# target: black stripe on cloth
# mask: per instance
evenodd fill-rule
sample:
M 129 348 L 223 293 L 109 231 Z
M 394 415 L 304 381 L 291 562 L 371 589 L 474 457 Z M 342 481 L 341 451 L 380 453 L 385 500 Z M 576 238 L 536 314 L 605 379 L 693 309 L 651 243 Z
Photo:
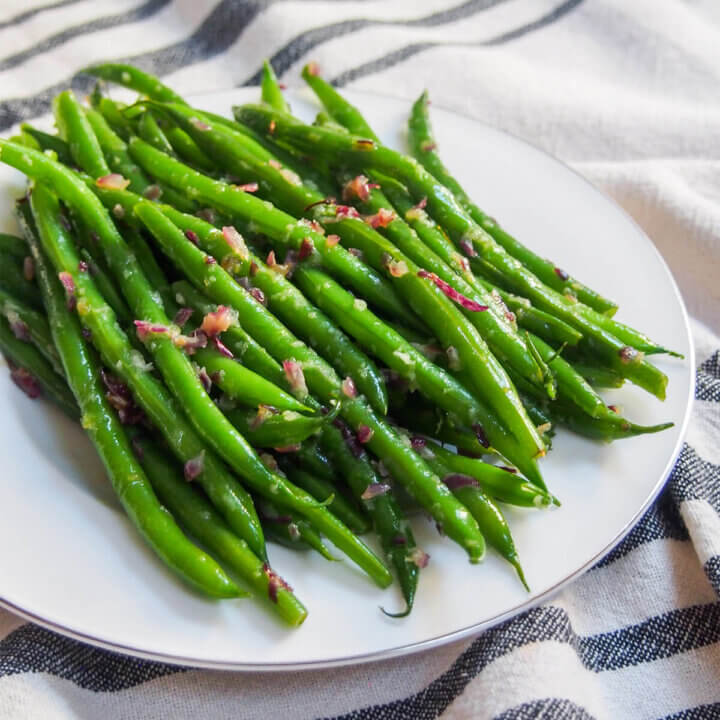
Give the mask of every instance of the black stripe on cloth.
M 505 711 L 494 718 L 494 720 L 538 720 L 543 717 L 549 720 L 595 720 L 593 716 L 585 709 L 566 699 L 554 698 L 547 698 L 540 700 L 525 703 Z
M 414 43 L 398 49 L 386 55 L 345 71 L 331 81 L 335 86 L 342 87 L 359 78 L 385 70 L 403 61 L 412 56 L 431 48 L 452 46 L 463 47 L 474 47 L 491 46 L 505 43 L 516 39 L 555 22 L 580 5 L 584 0 L 567 0 L 545 15 L 532 22 L 501 34 L 491 39 L 476 43 L 426 42 Z
M 469 17 L 479 12 L 490 8 L 508 0 L 470 0 L 457 6 L 421 18 L 406 20 L 380 20 L 364 18 L 351 19 L 311 29 L 297 36 L 270 57 L 270 61 L 277 75 L 280 76 L 302 57 L 323 43 L 368 27 L 383 26 L 430 27 L 448 23 Z M 248 86 L 260 84 L 262 70 L 258 69 L 243 85 Z
M 58 2 L 33 8 L 23 12 L 5 21 L 0 21 L 0 30 L 11 26 L 20 24 L 45 11 L 57 9 L 80 2 L 82 0 L 61 0 Z
M 162 676 L 184 671 L 186 669 L 161 663 L 140 660 L 116 653 L 96 648 L 58 634 L 32 624 L 26 624 L 13 631 L 0 642 L 0 677 L 24 673 L 44 672 L 70 681 L 82 688 L 98 692 L 114 692 L 130 688 Z
M 720 555 L 717 555 L 710 558 L 705 564 L 703 569 L 715 592 L 720 598 Z
M 209 14 L 193 33 L 183 40 L 163 48 L 137 55 L 115 58 L 116 62 L 130 62 L 145 70 L 160 75 L 167 74 L 181 67 L 195 63 L 223 52 L 240 36 L 250 22 L 269 4 L 270 0 L 249 0 L 239 3 L 234 0 L 222 0 Z M 8 99 L 0 104 L 0 131 L 22 120 L 42 115 L 49 111 L 54 95 L 70 86 L 80 93 L 87 93 L 96 81 L 86 75 L 78 74 L 49 87 L 30 97 Z
M 533 609 L 522 615 L 482 634 L 455 662 L 451 668 L 415 695 L 389 703 L 359 710 L 334 718 L 334 720 L 403 720 L 407 718 L 430 720 L 439 716 L 482 670 L 500 657 L 529 644 L 550 641 L 571 645 L 586 668 L 597 673 L 645 663 L 708 645 L 720 641 L 720 602 L 676 610 L 610 633 L 588 636 L 579 636 L 574 633 L 567 613 L 558 607 L 548 606 Z
M 98 32 L 142 20 L 154 14 L 169 4 L 172 0 L 147 0 L 149 1 L 131 10 L 125 11 L 114 15 L 96 18 L 86 23 L 67 28 L 35 44 L 31 47 L 0 60 L 0 71 L 5 71 L 21 64 L 36 56 L 54 49 L 77 37 Z
M 720 702 L 710 704 L 706 704 L 687 709 L 665 717 L 661 720 L 718 720 L 720 717 Z
M 654 661 L 720 642 L 720 603 L 715 602 L 675 610 L 650 618 L 644 622 L 611 632 L 577 638 L 577 649 L 583 663 L 587 668 L 596 672 L 610 671 Z
M 695 395 L 696 399 L 705 401 L 720 402 L 720 351 L 717 351 L 699 366 L 696 381 L 696 386 Z
M 688 500 L 701 499 L 707 501 L 716 511 L 720 513 L 720 466 L 703 460 L 691 446 L 684 444 L 680 457 L 673 470 L 668 487 L 676 505 Z

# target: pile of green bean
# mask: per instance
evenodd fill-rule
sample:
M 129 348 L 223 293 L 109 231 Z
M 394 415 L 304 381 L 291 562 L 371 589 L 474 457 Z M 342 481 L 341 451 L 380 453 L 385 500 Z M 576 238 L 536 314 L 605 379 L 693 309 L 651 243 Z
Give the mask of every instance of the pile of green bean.
M 287 582 L 271 568 L 266 540 L 333 559 L 342 552 L 383 589 L 397 577 L 409 614 L 427 555 L 415 542 L 407 515 L 422 511 L 477 564 L 490 544 L 525 580 L 502 504 L 542 509 L 560 503 L 547 488 L 537 463 L 548 451 L 556 424 L 604 442 L 665 429 L 634 425 L 602 400 L 596 388 L 621 386 L 626 380 L 663 399 L 667 378 L 645 356 L 668 352 L 641 333 L 612 319 L 618 306 L 522 245 L 475 205 L 438 157 L 424 94 L 411 109 L 408 156 L 384 146 L 361 114 L 309 65 L 302 74 L 325 108 L 311 126 L 293 117 L 269 64 L 264 67 L 261 104 L 234 108 L 234 120 L 197 110 L 156 78 L 128 65 L 104 64 L 85 70 L 100 80 L 85 107 L 67 90 L 54 100 L 56 135 L 23 124 L 17 137 L 0 141 L 0 160 L 26 174 L 31 184 L 16 206 L 22 237 L 0 235 L 0 345 L 16 383 L 32 397 L 44 394 L 85 428 L 130 519 L 164 562 L 208 597 L 231 598 L 247 595 L 245 585 L 290 625 L 300 625 L 308 613 Z M 112 82 L 139 92 L 137 102 L 124 106 L 103 92 Z M 359 537 L 372 530 L 377 537 L 382 559 Z

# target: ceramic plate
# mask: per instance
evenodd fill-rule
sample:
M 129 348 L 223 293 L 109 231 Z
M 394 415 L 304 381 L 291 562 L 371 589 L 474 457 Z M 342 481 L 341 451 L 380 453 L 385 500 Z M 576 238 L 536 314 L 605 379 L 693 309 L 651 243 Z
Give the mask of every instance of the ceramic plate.
M 560 431 L 542 467 L 550 488 L 563 502 L 562 508 L 543 511 L 508 510 L 508 516 L 532 592 L 527 595 L 509 566 L 490 552 L 482 566 L 469 566 L 463 552 L 423 520 L 413 521 L 419 543 L 432 557 L 422 574 L 415 609 L 409 618 L 397 621 L 384 616 L 378 606 L 399 610 L 403 605 L 397 587 L 382 592 L 348 562 L 329 563 L 317 556 L 271 546 L 273 563 L 309 608 L 309 618 L 299 630 L 288 630 L 259 604 L 251 601 L 209 602 L 181 585 L 146 548 L 121 512 L 91 445 L 79 429 L 46 404 L 28 399 L 13 386 L 6 371 L 0 372 L 0 456 L 4 461 L 0 490 L 0 603 L 34 621 L 88 642 L 143 657 L 197 666 L 264 671 L 354 663 L 412 652 L 478 632 L 537 604 L 606 554 L 631 527 L 660 490 L 677 455 L 690 410 L 694 362 L 686 312 L 671 274 L 650 240 L 618 207 L 563 164 L 517 139 L 472 120 L 433 107 L 433 121 L 445 161 L 473 196 L 514 235 L 621 305 L 617 318 L 645 331 L 659 343 L 685 354 L 685 361 L 659 356 L 653 361 L 669 375 L 668 397 L 664 404 L 631 386 L 605 394 L 609 403 L 621 406 L 628 417 L 642 424 L 673 420 L 676 427 L 663 433 L 603 446 Z M 409 103 L 396 99 L 351 93 L 385 143 L 402 148 Z M 13 229 L 12 199 L 25 185 L 19 174 L 0 168 L 0 217 L 4 229 Z M 231 105 L 258 99 L 256 89 L 197 97 L 197 104 L 210 111 L 229 113 Z M 305 94 L 291 96 L 294 109 L 309 121 L 317 109 Z

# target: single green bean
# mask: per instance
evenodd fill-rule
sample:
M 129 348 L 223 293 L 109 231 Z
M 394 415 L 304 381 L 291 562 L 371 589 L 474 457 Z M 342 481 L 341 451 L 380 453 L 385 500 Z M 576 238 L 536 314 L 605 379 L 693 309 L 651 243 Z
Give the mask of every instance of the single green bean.
M 290 108 L 285 99 L 272 66 L 266 59 L 263 63 L 261 82 L 261 91 L 262 101 L 267 103 L 276 109 L 285 112 L 290 112 Z

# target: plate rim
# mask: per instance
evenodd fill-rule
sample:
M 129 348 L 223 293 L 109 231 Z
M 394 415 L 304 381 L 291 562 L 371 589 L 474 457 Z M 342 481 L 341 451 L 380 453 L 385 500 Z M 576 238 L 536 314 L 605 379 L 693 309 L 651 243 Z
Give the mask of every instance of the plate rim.
M 609 554 L 626 537 L 657 498 L 667 483 L 683 447 L 694 404 L 696 384 L 696 356 L 689 316 L 686 305 L 671 269 L 653 241 L 640 225 L 622 206 L 592 183 L 577 170 L 548 151 L 509 131 L 492 125 L 467 113 L 436 103 L 435 107 L 445 112 L 468 120 L 494 132 L 504 135 L 549 159 L 571 173 L 592 191 L 612 205 L 649 245 L 669 279 L 675 298 L 678 303 L 688 340 L 689 353 L 685 359 L 691 369 L 685 411 L 675 445 L 662 473 L 645 501 L 628 522 L 609 543 L 575 571 L 540 594 L 480 622 L 432 638 L 375 651 L 328 659 L 286 663 L 254 663 L 205 660 L 145 650 L 95 637 L 46 619 L 17 606 L 0 595 L 0 607 L 30 622 L 70 638 L 104 650 L 120 653 L 132 658 L 163 663 L 176 667 L 262 673 L 317 670 L 378 662 L 429 650 L 478 635 L 549 600 Z M 407 100 L 394 95 L 358 89 L 349 89 L 348 94 L 401 102 Z M 249 90 L 251 88 L 230 88 L 191 94 L 191 99 Z M 310 95 L 306 88 L 290 88 L 290 93 Z

